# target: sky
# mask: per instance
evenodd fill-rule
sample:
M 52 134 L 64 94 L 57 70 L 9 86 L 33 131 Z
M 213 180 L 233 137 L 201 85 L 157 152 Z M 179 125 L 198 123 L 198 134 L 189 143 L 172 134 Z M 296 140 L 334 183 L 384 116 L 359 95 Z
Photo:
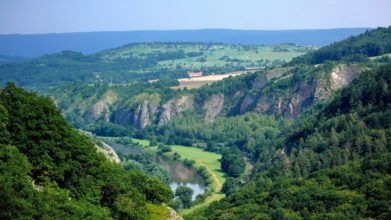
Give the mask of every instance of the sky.
M 0 34 L 19 33 L 24 34 L 105 31 L 154 30 L 196 29 L 221 28 L 251 30 L 319 29 L 353 27 L 374 27 L 391 25 L 391 0 L 0 0 Z

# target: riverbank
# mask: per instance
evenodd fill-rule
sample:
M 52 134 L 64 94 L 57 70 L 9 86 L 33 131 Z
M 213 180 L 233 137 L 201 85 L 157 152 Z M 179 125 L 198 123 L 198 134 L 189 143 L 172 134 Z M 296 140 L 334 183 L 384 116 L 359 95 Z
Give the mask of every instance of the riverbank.
M 177 152 L 181 157 L 181 159 L 193 160 L 195 161 L 194 168 L 204 167 L 210 175 L 211 181 L 210 186 L 213 190 L 212 194 L 206 198 L 204 202 L 195 205 L 188 209 L 181 210 L 180 214 L 184 216 L 192 213 L 196 210 L 200 208 L 204 207 L 215 201 L 222 199 L 225 195 L 221 193 L 221 189 L 226 179 L 224 173 L 221 169 L 220 165 L 220 161 L 221 155 L 214 153 L 205 151 L 199 148 L 182 146 L 178 145 L 171 145 L 172 152 L 169 152 L 165 154 L 172 155 Z
M 219 200 L 225 197 L 225 196 L 221 191 L 223 185 L 226 179 L 225 174 L 221 169 L 221 165 L 220 161 L 221 155 L 211 152 L 204 151 L 203 149 L 193 147 L 189 147 L 177 145 L 169 145 L 173 151 L 164 153 L 167 156 L 172 156 L 176 153 L 180 155 L 180 160 L 185 160 L 185 159 L 194 161 L 193 167 L 196 169 L 202 167 L 204 167 L 210 176 L 210 184 L 207 186 L 211 189 L 211 194 L 202 202 L 194 205 L 188 209 L 184 209 L 179 212 L 182 216 L 188 215 L 192 213 L 196 210 L 205 207 L 211 203 Z M 149 141 L 140 139 L 131 138 L 132 141 L 139 144 L 143 149 L 152 151 L 157 152 L 157 146 L 150 146 Z

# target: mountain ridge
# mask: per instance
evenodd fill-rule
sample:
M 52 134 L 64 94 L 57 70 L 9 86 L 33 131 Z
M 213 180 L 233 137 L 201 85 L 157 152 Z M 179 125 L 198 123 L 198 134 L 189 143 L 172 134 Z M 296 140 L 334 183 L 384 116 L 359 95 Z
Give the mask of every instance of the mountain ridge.
M 243 44 L 273 44 L 290 43 L 306 45 L 315 45 L 322 46 L 368 30 L 370 28 L 338 28 L 336 29 L 320 29 L 298 30 L 246 30 L 224 29 L 177 30 L 145 31 L 103 32 L 88 32 L 41 34 L 18 34 L 0 35 L 0 54 L 27 57 L 35 57 L 47 54 L 59 52 L 66 50 L 71 50 L 89 54 L 103 50 L 135 42 L 193 42 Z

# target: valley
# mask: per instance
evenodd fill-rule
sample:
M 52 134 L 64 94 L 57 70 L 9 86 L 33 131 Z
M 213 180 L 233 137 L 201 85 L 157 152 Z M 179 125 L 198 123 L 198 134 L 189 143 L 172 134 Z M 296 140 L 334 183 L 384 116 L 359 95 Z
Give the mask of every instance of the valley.
M 134 43 L 88 55 L 70 51 L 44 56 L 18 63 L 0 65 L 0 82 L 15 81 L 0 89 L 0 196 L 8 199 L 0 202 L 0 218 L 30 216 L 37 218 L 61 217 L 78 219 L 91 217 L 99 219 L 168 219 L 173 215 L 179 218 L 196 219 L 386 219 L 390 216 L 391 168 L 391 66 L 389 56 L 391 52 L 391 27 L 371 30 L 321 48 L 291 44 L 253 45 L 210 43 Z
M 225 195 L 220 191 L 226 179 L 226 175 L 221 169 L 220 161 L 221 155 L 214 153 L 205 151 L 199 148 L 176 145 L 166 145 L 172 150 L 162 154 L 160 154 L 157 146 L 150 146 L 150 141 L 138 139 L 133 139 L 126 144 L 119 144 L 122 143 L 126 143 L 127 137 L 95 137 L 94 139 L 101 141 L 102 140 L 118 153 L 122 159 L 123 163 L 127 164 L 130 155 L 140 155 L 144 152 L 151 152 L 153 158 L 150 162 L 157 164 L 170 173 L 169 184 L 174 193 L 177 186 L 184 185 L 194 190 L 191 200 L 195 201 L 198 195 L 202 195 L 203 199 L 198 202 L 190 208 L 179 211 L 183 216 L 194 212 L 194 210 L 204 207 L 215 201 L 222 199 Z M 207 177 L 201 177 L 198 173 L 200 168 L 205 170 Z M 189 166 L 188 161 L 194 161 L 194 163 Z M 205 185 L 205 178 L 209 183 Z

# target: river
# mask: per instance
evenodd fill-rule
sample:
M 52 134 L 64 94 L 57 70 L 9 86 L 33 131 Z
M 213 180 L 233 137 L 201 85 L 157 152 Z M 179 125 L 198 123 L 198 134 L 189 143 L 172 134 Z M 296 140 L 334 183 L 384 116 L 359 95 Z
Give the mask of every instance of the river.
M 174 192 L 178 186 L 184 185 L 190 188 L 194 191 L 192 198 L 195 201 L 196 196 L 205 193 L 205 185 L 203 180 L 201 176 L 193 169 L 186 166 L 181 162 L 172 160 L 161 156 L 156 156 L 156 162 L 166 170 L 168 171 L 171 177 L 169 185 Z

